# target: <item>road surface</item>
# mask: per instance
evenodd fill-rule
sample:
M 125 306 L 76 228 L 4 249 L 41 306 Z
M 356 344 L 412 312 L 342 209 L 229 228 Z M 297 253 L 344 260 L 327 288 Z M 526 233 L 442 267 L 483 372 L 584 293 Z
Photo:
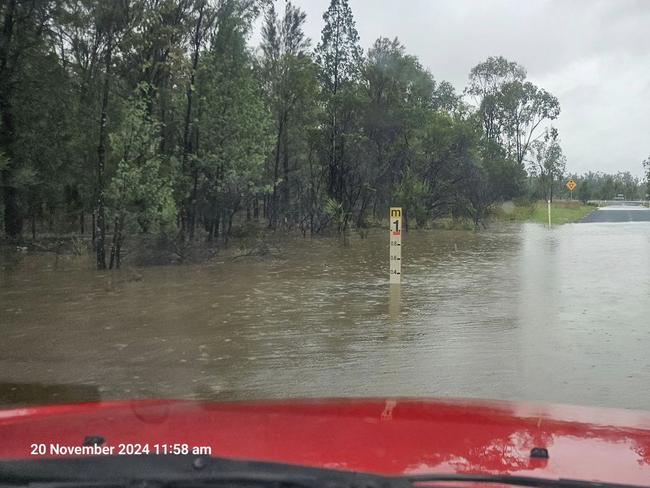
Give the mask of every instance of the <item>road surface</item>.
M 597 223 L 640 222 L 650 222 L 650 208 L 644 207 L 635 202 L 608 202 L 606 206 L 601 207 L 583 218 L 579 223 Z

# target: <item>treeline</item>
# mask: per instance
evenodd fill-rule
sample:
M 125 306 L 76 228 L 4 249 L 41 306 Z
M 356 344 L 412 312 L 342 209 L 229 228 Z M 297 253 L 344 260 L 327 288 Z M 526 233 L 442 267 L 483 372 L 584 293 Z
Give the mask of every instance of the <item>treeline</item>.
M 590 172 L 582 174 L 569 173 L 560 175 L 554 181 L 550 191 L 544 181 L 537 175 L 531 173 L 528 178 L 527 189 L 523 197 L 528 200 L 546 200 L 551 193 L 555 198 L 564 199 L 572 199 L 584 202 L 602 200 L 612 200 L 619 195 L 623 195 L 626 200 L 647 200 L 648 186 L 646 180 L 634 176 L 629 172 L 619 172 L 615 174 L 611 174 L 600 172 Z M 566 186 L 570 177 L 578 184 L 572 194 Z
M 628 172 L 620 172 L 616 174 L 608 174 L 600 172 L 591 172 L 581 175 L 576 175 L 574 179 L 578 185 L 574 191 L 574 198 L 578 199 L 584 202 L 591 200 L 611 200 L 619 195 L 623 195 L 626 200 L 647 200 L 648 187 L 646 182 L 639 178 L 634 176 Z
M 565 168 L 557 131 L 546 125 L 561 113 L 557 98 L 528 81 L 524 67 L 500 57 L 491 57 L 471 69 L 465 93 L 457 93 L 449 82 L 436 80 L 397 39 L 378 38 L 364 54 L 348 0 L 333 0 L 324 15 L 321 38 L 314 44 L 304 35 L 305 12 L 287 1 L 279 13 L 269 0 L 5 0 L 0 3 L 0 164 L 3 194 L 3 228 L 11 239 L 42 225 L 92 234 L 99 268 L 119 266 L 120 250 L 126 236 L 140 233 L 171 235 L 176 242 L 227 239 L 238 219 L 265 223 L 270 229 L 298 229 L 305 234 L 367 226 L 393 204 L 405 207 L 410 225 L 419 225 L 444 214 L 480 223 L 493 202 L 525 195 L 533 174 L 540 193 L 551 196 Z M 249 46 L 252 27 L 262 17 L 262 45 Z

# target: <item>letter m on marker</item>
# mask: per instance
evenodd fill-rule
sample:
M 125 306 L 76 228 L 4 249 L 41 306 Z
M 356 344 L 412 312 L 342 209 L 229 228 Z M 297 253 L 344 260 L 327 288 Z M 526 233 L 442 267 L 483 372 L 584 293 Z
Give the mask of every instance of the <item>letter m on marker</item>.
M 401 217 L 401 209 L 399 208 L 391 208 L 390 211 L 390 216 L 393 217 Z

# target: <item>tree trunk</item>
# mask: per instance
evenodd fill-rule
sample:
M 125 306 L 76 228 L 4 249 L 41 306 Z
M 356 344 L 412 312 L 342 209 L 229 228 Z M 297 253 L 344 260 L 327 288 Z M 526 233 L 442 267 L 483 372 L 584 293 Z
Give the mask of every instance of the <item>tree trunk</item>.
M 84 211 L 83 208 L 80 212 L 80 234 L 83 235 L 85 231 L 85 218 Z
M 198 169 L 194 168 L 193 171 L 193 185 L 190 198 L 190 209 L 188 217 L 189 233 L 189 237 L 190 241 L 194 239 L 195 226 L 196 222 L 197 206 L 198 184 Z
M 334 125 L 332 125 L 330 137 L 331 137 L 331 144 L 329 160 L 329 170 L 328 189 L 328 193 L 331 197 L 336 198 L 336 187 L 337 173 L 335 151 L 336 142 L 335 141 L 335 129 Z
M 282 138 L 283 140 L 283 168 L 284 180 L 282 183 L 282 208 L 285 214 L 289 212 L 290 206 L 290 192 L 289 169 L 289 165 L 288 130 L 286 129 L 287 121 L 287 117 L 285 114 L 284 129 Z
M 220 215 L 218 211 L 214 214 L 213 221 L 213 237 L 214 241 L 217 241 L 219 237 L 220 229 Z
M 357 219 L 356 226 L 359 228 L 365 227 L 366 222 L 365 221 L 365 215 L 369 201 L 370 203 L 371 195 L 364 187 L 361 196 L 361 203 L 360 208 Z
M 118 235 L 118 218 L 116 218 L 114 223 L 114 227 L 112 241 L 110 254 L 109 269 L 113 269 L 114 267 L 116 255 L 117 245 L 116 247 Z
M 120 215 L 115 221 L 114 226 L 114 230 L 111 248 L 109 269 L 119 269 L 121 264 L 121 249 L 123 237 L 123 226 L 124 216 Z
M 202 2 L 200 8 L 192 43 L 194 50 L 192 56 L 192 64 L 190 78 L 186 93 L 186 100 L 187 100 L 183 134 L 183 149 L 181 171 L 182 176 L 186 176 L 189 156 L 192 152 L 192 145 L 191 122 L 193 100 L 195 79 L 195 75 L 198 65 L 201 40 L 201 28 L 203 17 L 205 2 Z M 189 224 L 188 219 L 189 207 L 191 203 L 187 199 L 184 195 L 180 212 L 181 220 L 181 238 L 184 240 L 185 233 Z M 193 237 L 193 231 L 189 231 L 191 232 Z
M 15 238 L 21 234 L 23 226 L 23 219 L 18 204 L 18 196 L 17 189 L 11 185 L 11 170 L 5 169 L 7 170 L 2 170 L 2 183 L 4 187 L 4 220 L 5 232 L 8 237 Z M 12 166 L 10 160 L 9 167 Z
M 229 218 L 228 227 L 228 231 L 227 232 L 229 236 L 231 233 L 232 228 L 233 220 L 235 214 L 234 210 L 230 215 Z
M 228 247 L 228 234 L 226 226 L 226 217 L 225 210 L 222 209 L 219 214 L 219 219 L 223 228 L 222 230 L 222 234 L 224 247 Z
M 16 168 L 16 162 L 13 154 L 14 136 L 15 138 L 13 115 L 9 100 L 4 98 L 7 95 L 0 95 L 0 109 L 2 112 L 2 124 L 0 138 L 0 146 L 4 151 L 5 155 L 8 160 L 8 164 L 1 172 L 2 185 L 4 188 L 3 196 L 4 210 L 4 224 L 5 232 L 8 237 L 15 238 L 21 234 L 23 226 L 23 218 L 18 203 L 18 192 L 14 184 L 12 176 Z
M 104 200 L 105 198 L 104 177 L 106 157 L 108 132 L 107 127 L 107 114 L 110 89 L 110 82 L 112 58 L 113 40 L 113 33 L 109 32 L 106 50 L 105 69 L 105 77 L 102 95 L 100 123 L 100 127 L 98 148 L 96 194 L 97 194 L 96 211 L 97 216 L 96 221 L 96 263 L 98 270 L 106 269 L 105 242 L 105 236 L 106 230 Z
M 237 210 L 238 209 L 233 209 L 230 214 L 228 220 L 228 227 L 226 232 L 224 232 L 224 235 L 226 239 L 226 245 L 229 238 L 231 234 L 233 222 L 234 215 L 236 214 Z
M 198 213 L 198 184 L 199 170 L 194 163 L 192 170 L 193 185 L 190 200 L 190 240 L 194 240 L 194 235 L 197 223 Z M 193 128 L 194 138 L 194 142 L 192 148 L 192 153 L 197 154 L 199 149 L 199 131 L 198 126 Z M 200 120 L 201 114 L 200 104 L 197 116 Z
M 51 234 L 52 233 L 54 229 L 54 225 L 55 209 L 53 206 L 49 206 L 48 211 L 49 209 L 48 216 L 48 230 Z
M 122 229 L 122 225 L 120 223 L 120 228 L 118 242 L 117 240 L 116 261 L 116 269 L 120 269 L 121 265 L 121 250 L 123 239 Z
M 8 68 L 10 48 L 13 39 L 14 23 L 14 17 L 16 10 L 16 0 L 9 0 L 4 8 L 4 19 L 2 33 L 0 40 L 0 108 L 2 124 L 0 126 L 0 149 L 8 160 L 8 164 L 1 172 L 1 182 L 4 189 L 3 193 L 4 213 L 4 224 L 5 232 L 8 237 L 15 238 L 21 234 L 23 226 L 23 218 L 18 203 L 18 192 L 13 182 L 13 174 L 16 169 L 16 162 L 13 152 L 15 140 L 15 130 L 13 112 L 11 104 L 11 98 Z
M 273 181 L 273 190 L 269 215 L 269 228 L 276 228 L 278 213 L 277 192 L 277 182 L 279 174 L 279 170 L 282 135 L 284 128 L 283 118 L 280 118 L 276 142 Z
M 212 242 L 214 233 L 214 220 L 215 219 L 211 218 L 207 221 L 207 229 L 206 227 L 207 236 L 206 241 L 208 242 Z

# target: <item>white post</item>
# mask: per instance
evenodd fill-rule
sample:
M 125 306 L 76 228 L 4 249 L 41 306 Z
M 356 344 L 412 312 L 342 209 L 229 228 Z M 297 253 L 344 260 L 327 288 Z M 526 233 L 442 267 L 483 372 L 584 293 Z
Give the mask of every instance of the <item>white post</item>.
M 551 226 L 551 201 L 550 198 L 547 202 L 548 206 L 548 223 L 549 229 Z
M 402 207 L 390 207 L 389 222 L 390 226 L 389 230 L 390 238 L 390 276 L 389 280 L 390 284 L 401 284 L 401 248 L 402 216 Z

